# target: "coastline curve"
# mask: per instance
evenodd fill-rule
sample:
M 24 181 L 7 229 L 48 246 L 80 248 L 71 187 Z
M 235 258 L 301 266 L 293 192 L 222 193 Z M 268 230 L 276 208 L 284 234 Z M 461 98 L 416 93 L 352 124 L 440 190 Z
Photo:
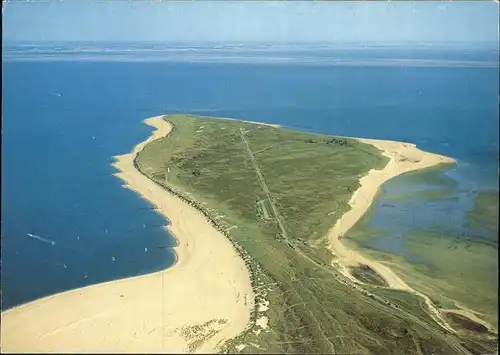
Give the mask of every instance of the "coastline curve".
M 373 169 L 360 179 L 360 187 L 354 193 L 349 201 L 350 209 L 335 224 L 327 233 L 329 248 L 336 257 L 333 263 L 345 277 L 355 283 L 362 283 L 351 274 L 350 267 L 362 265 L 368 266 L 384 279 L 387 284 L 387 288 L 409 292 L 423 298 L 430 312 L 431 317 L 445 329 L 453 333 L 456 332 L 443 317 L 441 312 L 427 295 L 412 288 L 388 266 L 364 255 L 358 250 L 350 249 L 341 241 L 341 237 L 347 233 L 361 218 L 368 210 L 375 199 L 378 191 L 383 184 L 394 177 L 410 172 L 428 168 L 443 164 L 449 165 L 456 164 L 456 159 L 420 150 L 415 144 L 392 141 L 348 137 L 364 143 L 372 145 L 381 151 L 389 160 L 386 166 L 379 170 Z M 461 314 L 473 320 L 478 319 L 472 311 L 460 308 Z M 482 320 L 481 324 L 485 325 L 489 330 L 494 331 L 494 327 Z
M 225 342 L 235 337 L 248 328 L 255 301 L 249 271 L 244 261 L 229 240 L 208 222 L 202 213 L 184 201 L 154 183 L 135 168 L 134 161 L 136 154 L 152 141 L 167 136 L 173 127 L 159 115 L 143 121 L 155 129 L 147 139 L 134 147 L 131 153 L 116 156 L 113 165 L 119 171 L 114 175 L 124 181 L 124 187 L 131 189 L 156 206 L 157 212 L 168 218 L 166 228 L 178 242 L 175 248 L 177 262 L 170 268 L 150 274 L 93 285 L 46 297 L 2 312 L 2 350 L 9 352 L 72 352 L 139 353 L 192 352 L 211 353 L 219 351 Z

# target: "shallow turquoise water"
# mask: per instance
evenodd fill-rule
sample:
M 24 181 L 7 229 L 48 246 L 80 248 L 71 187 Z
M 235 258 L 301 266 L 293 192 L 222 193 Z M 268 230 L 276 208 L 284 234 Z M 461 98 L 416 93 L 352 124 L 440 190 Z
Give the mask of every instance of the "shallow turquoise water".
M 405 249 L 405 240 L 413 232 L 418 231 L 423 232 L 427 235 L 439 237 L 446 236 L 451 239 L 456 239 L 480 242 L 490 241 L 488 244 L 495 247 L 495 243 L 491 244 L 491 239 L 497 239 L 496 246 L 498 248 L 498 224 L 494 221 L 483 230 L 475 230 L 467 224 L 467 213 L 474 208 L 474 202 L 478 195 L 478 190 L 471 189 L 469 183 L 463 183 L 450 177 L 450 169 L 438 171 L 428 171 L 416 172 L 394 178 L 383 185 L 379 196 L 374 202 L 369 218 L 365 218 L 359 222 L 347 236 L 352 236 L 369 233 L 374 236 L 360 242 L 362 246 L 380 251 L 392 253 L 405 257 L 409 261 L 415 263 L 422 263 L 432 266 L 430 262 L 412 254 L 411 250 Z

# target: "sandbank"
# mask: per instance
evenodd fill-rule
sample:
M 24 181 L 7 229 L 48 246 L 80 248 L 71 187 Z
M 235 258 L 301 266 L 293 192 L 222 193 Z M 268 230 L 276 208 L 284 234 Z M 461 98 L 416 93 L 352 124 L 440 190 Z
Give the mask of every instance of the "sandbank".
M 135 147 L 131 153 L 117 156 L 114 165 L 119 171 L 116 175 L 125 182 L 124 186 L 135 191 L 155 206 L 158 212 L 168 218 L 171 223 L 167 228 L 178 239 L 177 254 L 177 263 L 172 267 L 156 273 L 94 285 L 46 297 L 20 306 L 2 313 L 1 346 L 3 352 L 93 352 L 116 353 L 216 352 L 225 341 L 238 335 L 249 325 L 251 312 L 254 307 L 254 297 L 249 274 L 244 262 L 228 239 L 215 229 L 200 212 L 154 183 L 138 171 L 133 164 L 136 154 L 149 142 L 169 134 L 172 126 L 159 116 L 144 121 L 156 129 L 149 138 Z
M 392 141 L 369 139 L 354 138 L 363 143 L 371 144 L 380 150 L 389 160 L 386 166 L 381 170 L 373 169 L 360 179 L 360 186 L 352 196 L 349 202 L 351 209 L 343 215 L 329 231 L 327 235 L 330 248 L 336 257 L 334 263 L 343 274 L 354 282 L 360 282 L 349 272 L 349 267 L 363 265 L 367 265 L 379 274 L 387 283 L 389 288 L 411 292 L 423 298 L 429 308 L 431 316 L 444 328 L 452 332 L 455 332 L 444 319 L 439 311 L 432 302 L 428 296 L 413 289 L 390 268 L 382 263 L 364 256 L 359 251 L 347 248 L 341 241 L 341 237 L 351 229 L 367 211 L 373 202 L 380 187 L 388 180 L 405 173 L 430 167 L 440 164 L 454 164 L 455 160 L 448 157 L 423 151 L 417 148 L 415 144 Z
M 360 186 L 352 196 L 349 202 L 351 209 L 343 215 L 329 231 L 328 236 L 331 249 L 338 259 L 335 261 L 343 266 L 356 266 L 362 264 L 370 266 L 383 277 L 391 288 L 398 289 L 408 289 L 408 285 L 402 280 L 389 268 L 363 256 L 359 252 L 349 249 L 339 239 L 354 226 L 367 211 L 374 200 L 379 189 L 385 182 L 394 177 L 412 171 L 426 168 L 445 163 L 450 164 L 455 163 L 454 159 L 420 150 L 414 144 L 390 141 L 354 138 L 361 142 L 373 145 L 383 153 L 390 160 L 382 170 L 372 169 L 359 180 Z

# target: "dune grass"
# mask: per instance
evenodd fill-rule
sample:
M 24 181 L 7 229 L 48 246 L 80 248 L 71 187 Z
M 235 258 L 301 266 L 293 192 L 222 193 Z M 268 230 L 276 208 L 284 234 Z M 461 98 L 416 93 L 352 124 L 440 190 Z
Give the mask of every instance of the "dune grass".
M 413 288 L 426 294 L 432 299 L 434 304 L 441 308 L 457 308 L 457 303 L 482 314 L 478 315 L 496 328 L 498 327 L 498 248 L 481 242 L 477 243 L 443 234 L 428 233 L 422 230 L 409 233 L 405 238 L 404 249 L 410 251 L 414 256 L 426 261 L 423 263 L 413 263 L 402 256 L 367 248 L 361 247 L 356 239 L 346 237 L 345 241 L 350 247 L 362 249 L 363 253 L 389 266 Z M 373 233 L 374 238 L 378 237 Z
M 477 229 L 481 234 L 472 233 L 467 240 L 464 236 L 450 235 L 448 231 L 434 230 L 413 230 L 405 236 L 403 248 L 424 263 L 413 262 L 401 256 L 364 247 L 362 243 L 382 237 L 384 232 L 373 227 L 366 228 L 371 217 L 368 213 L 360 220 L 359 225 L 364 227 L 354 229 L 345 238 L 345 242 L 349 247 L 362 249 L 363 253 L 388 265 L 402 277 L 411 287 L 428 295 L 439 308 L 455 308 L 459 305 L 481 313 L 479 317 L 485 320 L 493 326 L 498 329 L 498 209 L 498 193 L 487 191 L 478 194 L 474 207 L 468 214 L 464 226 Z
M 226 230 L 233 243 L 244 250 L 252 275 L 252 281 L 256 294 L 257 307 L 252 317 L 253 321 L 263 316 L 269 317 L 268 329 L 261 329 L 255 324 L 237 338 L 226 344 L 225 351 L 236 352 L 237 346 L 246 345 L 242 352 L 297 353 L 416 354 L 447 354 L 468 353 L 455 336 L 446 333 L 426 315 L 422 307 L 414 314 L 418 298 L 407 293 L 404 302 L 396 296 L 387 294 L 384 303 L 367 292 L 360 292 L 342 278 L 330 264 L 332 256 L 321 241 L 327 231 L 349 208 L 347 202 L 359 185 L 359 178 L 373 168 L 382 168 L 387 161 L 374 147 L 349 139 L 343 139 L 242 122 L 187 115 L 171 115 L 165 117 L 174 127 L 170 136 L 150 143 L 136 156 L 136 164 L 140 171 L 159 184 L 179 191 L 210 215 L 210 219 Z M 263 219 L 262 200 L 269 200 L 249 152 L 248 146 L 259 167 L 279 215 L 280 225 L 269 201 L 266 208 L 273 219 Z M 259 311 L 259 305 L 264 299 L 270 303 L 268 311 Z
M 420 297 L 416 297 L 412 294 L 404 291 L 399 290 L 389 289 L 378 287 L 372 287 L 371 292 L 391 301 L 392 303 L 425 321 L 431 323 L 434 321 L 430 316 L 427 311 L 427 307 L 424 300 Z
M 483 325 L 473 321 L 468 318 L 463 316 L 459 314 L 450 313 L 446 313 L 445 316 L 449 321 L 449 322 L 453 324 L 457 324 L 459 328 L 460 327 L 467 330 L 479 333 L 486 333 L 488 332 L 488 328 Z
M 421 275 L 425 275 L 418 282 L 427 286 L 430 298 L 446 297 L 458 302 L 473 310 L 483 313 L 482 317 L 497 328 L 498 322 L 498 297 L 497 293 L 498 287 L 498 249 L 481 243 L 475 243 L 460 239 L 453 239 L 445 236 L 437 237 L 415 232 L 407 239 L 408 247 L 415 255 L 424 258 L 430 262 L 429 266 L 421 265 L 416 267 L 416 271 Z
M 351 267 L 350 270 L 351 274 L 359 280 L 367 284 L 379 286 L 388 286 L 385 280 L 372 269 L 366 265 L 355 267 Z

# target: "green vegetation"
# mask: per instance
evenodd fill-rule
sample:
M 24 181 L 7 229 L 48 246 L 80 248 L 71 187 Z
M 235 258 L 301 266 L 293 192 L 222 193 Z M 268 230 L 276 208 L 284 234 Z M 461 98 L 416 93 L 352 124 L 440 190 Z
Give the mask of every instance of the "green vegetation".
M 488 328 L 487 328 L 483 325 L 475 322 L 470 319 L 459 314 L 451 313 L 445 313 L 445 317 L 449 320 L 451 324 L 457 324 L 459 329 L 460 328 L 461 328 L 480 333 L 486 333 L 488 332 Z
M 427 311 L 428 307 L 425 305 L 425 301 L 421 298 L 407 292 L 398 290 L 382 288 L 373 288 L 372 291 L 373 293 L 382 297 L 390 301 L 390 302 L 414 315 L 427 322 L 434 322 Z
M 498 297 L 497 293 L 498 287 L 498 249 L 479 243 L 474 243 L 461 239 L 454 239 L 444 236 L 429 236 L 424 233 L 414 232 L 407 240 L 409 250 L 417 256 L 424 258 L 431 264 L 427 265 L 420 265 L 416 267 L 417 271 L 423 275 L 419 281 L 428 287 L 428 295 L 432 298 L 444 297 L 460 303 L 471 309 L 484 313 L 483 318 L 497 328 Z
M 462 344 L 466 349 L 475 354 L 498 354 L 498 341 L 496 337 L 491 337 L 486 339 L 482 336 L 476 337 L 470 333 L 465 339 Z
M 351 267 L 350 270 L 351 274 L 359 280 L 365 283 L 374 285 L 379 286 L 388 286 L 384 279 L 368 266 L 367 265 L 363 265 L 358 267 Z
M 146 176 L 195 205 L 231 240 L 243 256 L 252 273 L 252 283 L 257 292 L 257 303 L 264 299 L 270 302 L 265 314 L 269 319 L 269 328 L 260 332 L 254 326 L 226 345 L 225 351 L 235 352 L 239 344 L 248 345 L 241 352 L 300 353 L 448 354 L 467 353 L 460 339 L 446 333 L 425 314 L 425 308 L 415 308 L 416 296 L 408 294 L 404 301 L 393 295 L 379 295 L 353 285 L 341 277 L 330 264 L 333 255 L 325 247 L 324 237 L 329 229 L 348 209 L 348 201 L 359 184 L 359 178 L 374 167 L 382 168 L 387 160 L 373 147 L 354 140 L 306 133 L 248 123 L 187 115 L 173 115 L 165 117 L 175 126 L 170 136 L 148 144 L 136 157 L 136 165 Z M 251 319 L 256 320 L 260 314 L 257 307 Z
M 456 329 L 460 329 L 464 339 L 463 345 L 472 352 L 478 354 L 495 354 L 497 351 L 498 343 L 496 334 L 492 334 L 484 325 L 476 323 L 468 318 L 458 314 L 450 313 L 445 313 L 444 315 L 448 322 Z
M 469 229 L 468 235 L 458 235 L 449 229 L 443 230 L 438 226 L 412 231 L 405 236 L 403 248 L 424 263 L 416 263 L 401 256 L 363 247 L 367 241 L 384 237 L 388 232 L 379 227 L 375 228 L 369 226 L 373 213 L 372 208 L 344 238 L 344 242 L 351 248 L 363 248 L 363 253 L 389 266 L 396 272 L 413 288 L 429 296 L 435 305 L 444 309 L 464 307 L 481 313 L 480 317 L 497 329 L 498 325 L 498 191 L 480 191 L 477 197 L 473 208 L 467 215 L 464 227 Z M 411 200 L 423 198 L 427 200 L 444 201 L 453 198 L 453 189 L 448 189 L 452 184 L 444 174 L 433 174 L 426 171 L 420 174 L 414 173 L 409 177 L 414 184 L 430 183 L 440 187 L 440 189 L 412 192 L 383 197 L 388 209 L 391 200 Z M 400 184 L 404 179 L 395 179 L 390 184 Z M 460 323 L 454 322 L 453 324 L 460 327 Z
M 363 248 L 363 252 L 378 260 L 382 261 L 393 269 L 412 287 L 428 295 L 433 301 L 435 305 L 441 308 L 457 308 L 456 303 L 481 313 L 481 317 L 497 329 L 498 323 L 498 298 L 497 294 L 498 282 L 498 193 L 494 191 L 487 191 L 478 193 L 474 207 L 468 214 L 467 226 L 482 233 L 473 235 L 468 239 L 458 236 L 452 235 L 435 228 L 430 228 L 409 233 L 405 238 L 404 249 L 410 251 L 414 256 L 424 260 L 426 264 L 418 263 L 413 263 L 403 257 L 375 250 Z M 385 231 L 366 227 L 371 217 L 367 214 L 360 221 L 357 227 L 344 237 L 347 245 L 353 248 L 360 248 L 363 242 L 383 236 Z
M 456 308 L 455 301 L 471 309 L 483 313 L 481 317 L 496 328 L 498 324 L 498 297 L 497 293 L 498 285 L 498 249 L 482 243 L 475 243 L 465 240 L 423 231 L 414 231 L 406 237 L 404 248 L 410 250 L 412 254 L 426 261 L 427 264 L 413 263 L 401 256 L 370 249 L 363 249 L 364 253 L 377 260 L 381 260 L 398 274 L 413 288 L 428 295 L 436 306 L 443 308 Z M 359 248 L 351 238 L 346 238 L 348 245 Z
M 499 205 L 499 196 L 498 191 L 480 191 L 476 197 L 473 209 L 468 214 L 468 220 L 467 224 L 471 229 L 479 231 L 481 234 L 476 236 L 483 239 L 487 243 L 498 247 L 498 237 Z

